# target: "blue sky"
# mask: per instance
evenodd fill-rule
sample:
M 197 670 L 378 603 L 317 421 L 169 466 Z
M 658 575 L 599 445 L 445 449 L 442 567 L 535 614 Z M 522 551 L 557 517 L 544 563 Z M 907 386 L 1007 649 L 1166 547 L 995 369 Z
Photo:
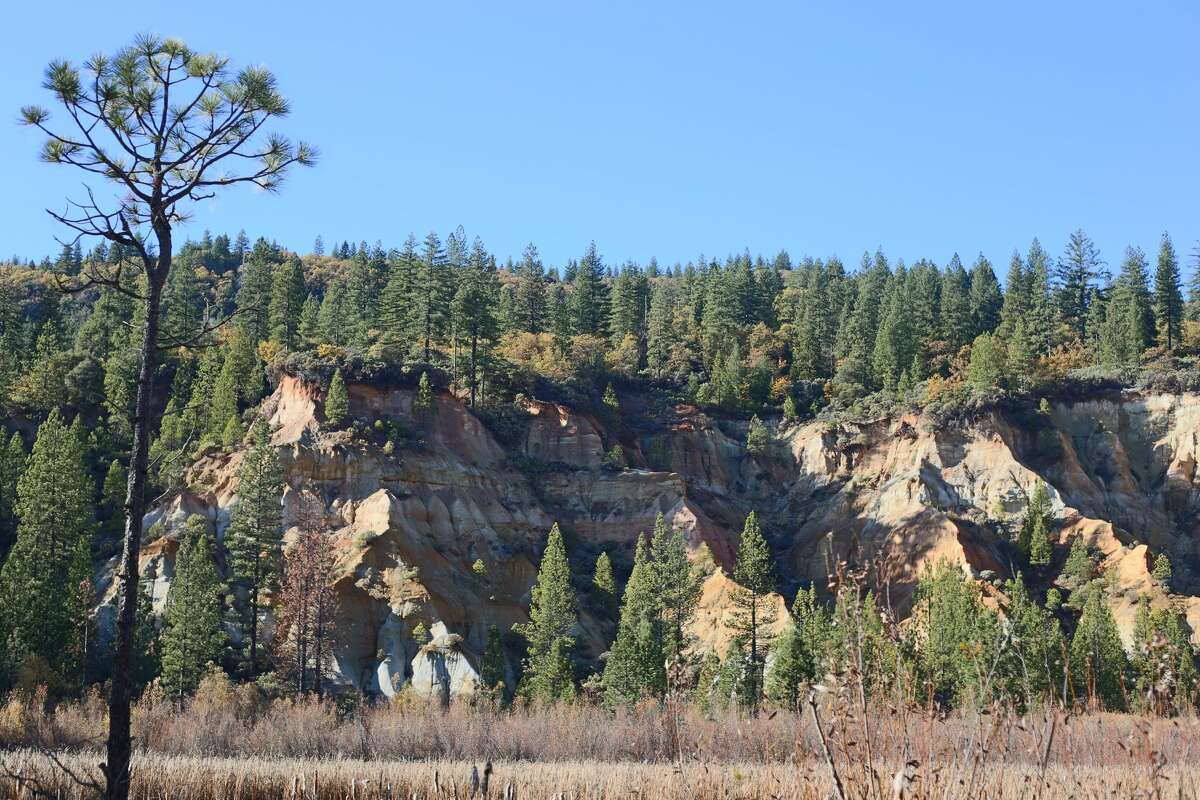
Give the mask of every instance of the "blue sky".
M 460 223 L 503 259 L 533 240 L 548 263 L 561 264 L 594 239 L 608 262 L 657 257 L 663 263 L 742 251 L 840 256 L 855 264 L 863 250 L 882 246 L 891 257 L 947 259 L 956 250 L 968 261 L 983 250 L 1002 271 L 1014 246 L 1024 248 L 1035 234 L 1055 254 L 1076 226 L 1088 231 L 1114 266 L 1128 243 L 1153 251 L 1164 229 L 1189 253 L 1200 236 L 1200 65 L 1196 57 L 1200 3 L 1182 2 L 830 3 L 584 2 L 506 3 L 208 3 L 204 20 L 190 3 L 122 2 L 120 14 L 65 9 L 51 20 L 37 3 L 10 3 L 0 61 L 1 253 L 28 256 L 53 252 L 56 227 L 42 210 L 78 188 L 80 175 L 36 162 L 37 135 L 12 123 L 21 104 L 50 101 L 39 85 L 47 60 L 115 50 L 139 30 L 180 37 L 194 47 L 274 69 L 295 111 L 278 129 L 321 147 L 321 164 L 296 174 L 278 197 L 240 190 L 199 207 L 188 232 L 248 230 L 307 253 L 314 238 L 402 242 L 408 232 L 448 231 Z

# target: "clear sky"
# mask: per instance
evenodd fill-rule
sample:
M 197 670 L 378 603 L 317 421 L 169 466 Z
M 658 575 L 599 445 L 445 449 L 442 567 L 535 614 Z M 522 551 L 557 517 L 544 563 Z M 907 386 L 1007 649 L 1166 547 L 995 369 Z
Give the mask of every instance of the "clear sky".
M 1127 243 L 1153 252 L 1164 229 L 1189 253 L 1200 234 L 1200 2 L 1168 2 L 694 2 L 242 2 L 174 3 L 124 1 L 99 14 L 105 3 L 8 3 L 0 59 L 1 253 L 37 256 L 55 251 L 55 226 L 42 210 L 79 186 L 80 176 L 36 161 L 37 135 L 14 124 L 21 104 L 52 102 L 39 84 L 48 59 L 114 51 L 139 30 L 182 38 L 193 47 L 272 67 L 295 111 L 278 129 L 321 147 L 320 165 L 294 175 L 279 197 L 240 190 L 200 207 L 188 233 L 246 230 L 307 253 L 315 236 L 400 244 L 408 232 L 447 231 L 460 223 L 502 259 L 534 241 L 552 265 L 577 256 L 593 238 L 608 263 L 657 257 L 661 263 L 738 251 L 839 256 L 855 264 L 863 250 L 882 246 L 891 257 L 946 259 L 956 250 L 969 262 L 981 250 L 1003 271 L 1010 253 L 1036 235 L 1055 254 L 1077 226 L 1089 232 L 1114 267 Z

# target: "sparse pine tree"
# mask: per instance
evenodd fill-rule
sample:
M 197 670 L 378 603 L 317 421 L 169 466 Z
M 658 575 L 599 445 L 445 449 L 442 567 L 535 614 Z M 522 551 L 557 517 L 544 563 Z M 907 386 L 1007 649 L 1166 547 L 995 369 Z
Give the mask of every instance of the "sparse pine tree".
M 656 591 L 654 568 L 646 539 L 643 535 L 638 541 L 633 569 L 624 591 L 617 634 L 604 669 L 603 680 L 607 702 L 611 704 L 631 704 L 646 696 L 659 697 L 665 692 L 666 686 L 662 645 L 660 600 Z
M 495 625 L 490 625 L 481 664 L 480 679 L 483 687 L 495 694 L 497 700 L 502 700 L 506 692 L 505 683 L 506 679 L 505 662 L 505 655 L 501 633 Z
M 0 437 L 0 477 L 0 565 L 16 540 L 17 523 L 16 508 L 18 500 L 17 489 L 20 476 L 24 470 L 26 458 L 23 441 L 18 433 L 14 432 L 6 443 Z
M 746 681 L 742 697 L 748 709 L 753 713 L 757 711 L 763 688 L 763 671 L 766 653 L 770 645 L 770 637 L 767 632 L 774 621 L 773 609 L 767 602 L 767 595 L 775 590 L 774 560 L 759 525 L 756 512 L 751 512 L 746 519 L 739 544 L 733 578 L 737 585 L 732 597 L 736 612 L 729 621 L 736 640 L 743 642 L 746 652 Z
M 310 293 L 307 294 L 301 307 L 298 325 L 299 342 L 310 345 L 317 343 L 320 337 L 320 304 L 315 295 Z
M 529 623 L 515 625 L 514 629 L 528 641 L 525 675 L 521 692 L 532 702 L 551 702 L 573 699 L 576 690 L 571 653 L 574 646 L 574 630 L 577 624 L 577 602 L 571 583 L 570 569 L 561 533 L 556 522 L 551 528 L 532 595 Z
M 988 670 L 987 661 L 995 650 L 998 624 L 996 618 L 983 604 L 978 584 L 967 580 L 957 565 L 942 563 L 922 577 L 918 590 L 918 602 L 921 608 L 919 626 L 921 632 L 920 671 L 927 685 L 935 695 L 947 701 L 971 698 L 978 704 L 990 699 L 982 695 L 989 687 L 982 681 Z
M 215 564 L 208 522 L 200 515 L 192 515 L 186 521 L 181 544 L 176 559 L 175 574 L 167 599 L 162 640 L 162 684 L 169 695 L 181 697 L 194 691 L 211 663 L 219 662 L 226 638 L 222 626 L 221 601 L 222 583 Z
M 749 424 L 746 442 L 746 449 L 749 454 L 756 456 L 766 453 L 770 443 L 770 436 L 769 431 L 756 414 L 751 419 Z
M 1095 568 L 1095 563 L 1084 541 L 1082 536 L 1076 536 L 1073 540 L 1062 573 L 1071 583 L 1074 590 L 1080 588 L 1092 579 Z
M 1062 317 L 1079 339 L 1085 338 L 1089 310 L 1097 276 L 1103 264 L 1092 240 L 1081 230 L 1077 230 L 1070 235 L 1065 253 L 1059 260 L 1055 273 L 1059 287 L 1059 301 Z
M 288 350 L 295 350 L 300 340 L 300 326 L 302 310 L 306 301 L 303 268 L 299 257 L 293 256 L 274 268 L 272 278 L 272 284 L 268 317 L 270 340 Z
M 802 589 L 797 594 L 787 626 L 773 647 L 773 661 L 766 681 L 766 695 L 771 702 L 781 708 L 797 710 L 802 696 L 803 687 L 817 679 L 823 660 L 823 650 L 827 643 L 829 622 L 826 614 L 816 601 L 815 586 L 806 591 Z
M 981 392 L 996 388 L 1002 385 L 1006 374 L 1005 351 L 1000 342 L 990 334 L 984 333 L 976 337 L 971 349 L 971 356 L 967 374 L 967 378 L 972 387 Z
M 1040 699 L 1053 698 L 1061 691 L 1063 683 L 1063 636 L 1057 620 L 1051 613 L 1051 597 L 1047 596 L 1046 608 L 1042 608 L 1031 598 L 1020 573 L 1006 583 L 1005 591 L 1009 599 L 1007 618 L 1011 628 L 1010 645 L 1001 655 L 998 671 L 1010 697 L 1017 698 L 1026 706 Z
M 1154 559 L 1152 571 L 1152 576 L 1162 587 L 1169 587 L 1172 576 L 1172 566 L 1169 557 L 1164 553 L 1159 553 Z
M 436 415 L 437 409 L 436 402 L 427 372 L 422 372 L 418 385 L 417 392 L 413 402 L 413 413 L 418 419 L 427 420 Z
M 656 595 L 658 599 L 662 621 L 663 656 L 674 665 L 682 660 L 690 644 L 685 631 L 694 613 L 701 594 L 702 575 L 700 569 L 692 564 L 688 557 L 686 536 L 681 528 L 667 525 L 661 511 L 657 516 L 650 544 Z
M 1160 338 L 1169 350 L 1174 350 L 1180 343 L 1184 307 L 1181 286 L 1180 266 L 1173 246 L 1168 234 L 1164 232 L 1161 239 L 1154 285 L 1154 311 Z
M 347 391 L 341 370 L 337 369 L 331 381 L 324 405 L 324 410 L 327 422 L 334 427 L 340 427 L 348 415 L 349 411 L 349 401 Z
M 87 618 L 88 609 L 79 607 L 81 585 L 91 583 L 90 549 L 94 532 L 94 509 L 95 487 L 85 465 L 83 444 L 56 409 L 39 428 L 34 446 L 18 481 L 16 511 L 19 521 L 15 543 L 0 571 L 0 640 L 7 652 L 4 660 L 11 666 L 30 656 L 43 658 L 67 686 L 82 679 L 86 653 L 85 629 L 77 623 Z
M 516 317 L 518 329 L 535 334 L 544 331 L 547 315 L 546 292 L 546 283 L 544 269 L 536 247 L 531 242 L 524 250 L 521 263 L 517 267 L 518 281 L 516 289 Z
M 276 451 L 271 442 L 271 433 L 265 422 L 259 421 L 251 429 L 252 443 L 239 468 L 238 502 L 232 513 L 226 537 L 226 545 L 229 551 L 233 580 L 248 594 L 244 624 L 249 630 L 245 659 L 246 669 L 251 678 L 258 675 L 260 664 L 259 620 L 263 595 L 273 589 L 278 582 L 282 550 L 282 521 L 281 498 L 283 490 L 283 476 Z
M 597 602 L 608 618 L 612 618 L 616 611 L 616 586 L 610 557 L 607 551 L 603 551 L 597 559 L 592 581 L 593 588 Z
M 783 409 L 783 416 L 786 421 L 791 422 L 798 420 L 799 416 L 795 400 L 790 393 L 784 398 Z
M 1075 683 L 1077 695 L 1112 710 L 1121 710 L 1126 706 L 1124 688 L 1129 665 L 1112 613 L 1105 601 L 1103 591 L 1087 592 L 1087 597 L 1070 646 L 1070 659 L 1071 675 Z

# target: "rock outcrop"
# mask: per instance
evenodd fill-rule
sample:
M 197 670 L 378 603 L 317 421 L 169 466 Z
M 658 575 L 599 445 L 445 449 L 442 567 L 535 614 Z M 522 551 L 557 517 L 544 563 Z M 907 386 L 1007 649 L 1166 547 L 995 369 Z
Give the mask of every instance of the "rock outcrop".
M 1073 538 L 1082 536 L 1100 555 L 1114 587 L 1109 600 L 1126 637 L 1140 596 L 1179 606 L 1200 630 L 1200 598 L 1168 593 L 1149 576 L 1151 555 L 1166 551 L 1176 565 L 1176 588 L 1195 593 L 1191 567 L 1196 562 L 1200 397 L 1128 394 L 1119 398 L 1055 405 L 1047 412 L 984 412 L 968 422 L 945 423 L 917 413 L 853 424 L 820 421 L 774 426 L 770 451 L 753 456 L 745 450 L 745 422 L 720 419 L 683 405 L 624 421 L 541 401 L 521 401 L 516 434 L 499 438 L 455 396 L 440 394 L 433 415 L 413 417 L 413 391 L 349 383 L 351 429 L 335 431 L 322 424 L 322 387 L 285 374 L 263 407 L 286 470 L 285 523 L 294 527 L 302 512 L 323 519 L 338 559 L 338 669 L 341 679 L 370 692 L 390 696 L 406 685 L 419 692 L 453 694 L 474 691 L 487 632 L 525 621 L 541 547 L 554 520 L 563 526 L 578 574 L 585 577 L 603 549 L 627 569 L 638 533 L 651 530 L 657 513 L 684 530 L 697 553 L 704 544 L 714 560 L 692 628 L 700 647 L 724 648 L 731 582 L 721 570 L 731 568 L 743 519 L 756 509 L 778 559 L 781 610 L 786 596 L 812 581 L 824 588 L 831 564 L 874 558 L 890 602 L 902 614 L 922 569 L 941 560 L 957 563 L 972 575 L 1009 576 L 1013 562 L 1012 536 L 1037 481 L 1046 482 L 1059 523 L 1055 558 L 1061 563 Z M 154 565 L 157 601 L 163 600 L 173 569 L 175 531 L 188 513 L 204 513 L 222 536 L 237 497 L 239 452 L 204 455 L 187 472 L 188 490 L 156 509 L 146 520 L 164 535 L 145 549 L 143 565 Z M 610 623 L 587 599 L 587 579 L 580 577 L 582 656 L 597 661 L 611 633 Z M 632 466 L 618 471 L 604 465 L 604 453 L 619 443 Z M 418 646 L 411 633 L 419 623 L 432 637 Z

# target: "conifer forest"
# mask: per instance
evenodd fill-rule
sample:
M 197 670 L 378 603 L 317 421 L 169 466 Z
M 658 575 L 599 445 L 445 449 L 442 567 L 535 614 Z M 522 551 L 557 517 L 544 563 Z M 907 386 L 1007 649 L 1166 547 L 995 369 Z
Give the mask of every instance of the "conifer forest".
M 573 258 L 544 258 L 533 228 L 520 255 L 495 250 L 464 226 L 408 234 L 402 219 L 365 242 L 329 229 L 283 246 L 265 210 L 239 230 L 211 231 L 192 223 L 194 211 L 238 191 L 264 207 L 324 167 L 325 143 L 300 140 L 282 74 L 145 33 L 106 55 L 49 62 L 41 90 L 28 83 L 19 122 L 41 149 L 5 158 L 40 160 L 90 187 L 50 211 L 59 237 L 45 252 L 17 252 L 0 266 L 0 797 L 622 798 L 1198 797 L 1200 607 L 1200 244 L 1162 235 L 1103 253 L 1086 229 L 1024 231 L 1009 254 L 966 252 L 907 261 L 872 241 L 861 256 L 782 249 L 616 260 L 600 241 L 578 241 Z

